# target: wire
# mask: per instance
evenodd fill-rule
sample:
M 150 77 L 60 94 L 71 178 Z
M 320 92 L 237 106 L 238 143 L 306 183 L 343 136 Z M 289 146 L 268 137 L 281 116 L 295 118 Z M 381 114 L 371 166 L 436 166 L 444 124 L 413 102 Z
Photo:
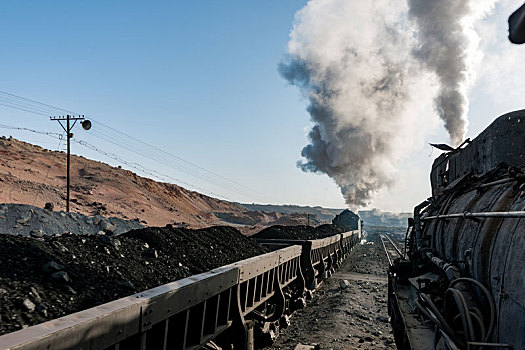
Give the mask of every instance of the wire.
M 199 179 L 244 196 L 248 198 L 259 197 L 279 202 L 279 200 L 264 193 L 195 164 L 168 152 L 158 147 L 154 146 L 94 119 L 90 118 L 93 122 L 93 135 L 106 141 L 132 152 L 140 155 L 181 172 Z M 0 105 L 44 116 L 63 113 L 78 114 L 72 111 L 47 104 L 6 92 L 0 90 Z M 159 153 L 172 159 L 175 163 L 168 162 L 163 158 L 159 158 Z
M 116 155 L 99 149 L 95 146 L 88 143 L 82 140 L 71 139 L 72 141 L 101 154 L 111 159 L 115 160 L 128 166 L 134 169 L 154 177 L 163 181 L 168 182 L 166 179 L 170 179 L 183 184 L 187 186 L 195 188 L 200 191 L 205 191 L 200 188 L 180 180 L 172 177 L 168 175 L 163 174 L 157 171 L 146 168 L 139 164 L 132 162 L 127 161 Z M 211 192 L 215 196 L 219 198 L 223 198 L 227 200 L 232 201 L 231 200 L 221 195 Z
M 131 168 L 165 182 L 174 181 L 195 189 L 204 193 L 205 190 L 197 186 L 185 182 L 181 180 L 159 172 L 158 171 L 149 169 L 137 163 L 124 160 L 124 159 L 114 154 L 106 152 L 85 141 L 73 138 L 72 141 L 116 161 L 120 163 L 125 164 Z M 61 142 L 63 141 L 63 134 L 50 132 L 40 131 L 31 129 L 0 124 L 0 128 L 7 129 L 26 131 L 44 135 L 52 137 L 60 141 L 56 149 L 60 149 Z M 229 201 L 233 201 L 232 200 L 223 195 L 207 191 L 217 198 Z M 44 180 L 44 183 L 49 173 L 49 168 Z
M 50 108 L 53 110 L 57 110 L 73 114 L 79 114 L 74 112 L 44 103 L 33 100 L 20 96 L 2 91 L 0 91 L 0 94 L 6 95 L 12 97 L 16 99 L 19 99 L 30 102 L 34 104 Z
M 0 106 L 1 105 L 15 109 L 24 111 L 35 114 L 45 116 L 47 115 L 37 112 L 28 109 L 17 107 L 12 105 L 6 104 L 0 102 Z M 27 108 L 29 108 L 28 106 Z
M 242 195 L 248 198 L 252 198 L 253 194 L 246 195 L 246 192 L 241 190 L 236 186 L 232 186 L 232 184 L 222 180 L 221 178 L 214 176 L 214 173 L 208 171 L 208 173 L 201 171 L 199 167 L 194 167 L 187 165 L 192 163 L 185 164 L 180 162 L 170 163 L 163 157 L 159 156 L 159 151 L 162 152 L 162 150 L 152 150 L 152 155 L 144 154 L 144 145 L 140 145 L 133 141 L 137 139 L 125 140 L 121 140 L 114 136 L 95 129 L 92 133 L 93 136 L 100 138 L 108 142 L 123 148 L 129 151 L 134 152 L 147 158 L 152 159 L 164 165 L 187 174 L 223 188 L 229 191 L 232 191 Z
M 145 146 L 153 148 L 154 150 L 162 153 L 177 160 L 181 161 L 193 167 L 195 167 L 201 170 L 218 177 L 235 185 L 237 185 L 254 192 L 264 196 L 268 198 L 271 198 L 278 201 L 278 200 L 269 196 L 250 187 L 244 185 L 211 171 L 204 168 L 186 160 L 170 153 L 160 148 L 156 147 L 144 142 L 143 141 L 132 136 L 126 134 L 109 126 L 104 124 L 92 118 L 90 119 L 101 125 L 117 133 L 132 139 L 136 141 Z
M 27 131 L 39 134 L 50 136 L 59 137 L 59 138 L 64 136 L 60 133 L 52 132 L 40 131 L 27 128 L 23 127 L 19 127 L 11 126 L 3 124 L 0 124 L 0 128 L 7 129 L 16 130 Z
M 213 181 L 215 180 L 210 178 L 202 175 L 190 169 L 186 169 L 186 168 L 175 165 L 170 165 L 172 164 L 167 163 L 161 158 L 157 156 L 152 156 L 144 154 L 140 148 L 137 148 L 132 145 L 129 145 L 121 142 L 104 133 L 94 130 L 92 135 L 105 141 L 111 143 L 127 150 L 143 156 L 149 159 L 153 159 L 162 164 L 171 167 L 175 169 L 193 176 L 199 177 L 207 181 Z M 214 183 L 219 185 L 221 184 L 216 182 Z
M 490 311 L 490 321 L 488 330 L 485 337 L 483 341 L 487 342 L 491 337 L 495 327 L 496 319 L 495 321 L 496 311 L 495 304 L 491 294 L 487 288 L 482 284 L 478 281 L 471 278 L 463 277 L 458 278 L 451 282 L 449 288 L 452 288 L 456 284 L 460 282 L 466 282 L 471 283 L 475 285 L 482 291 L 486 298 L 489 303 Z
M 465 346 L 476 339 L 475 339 L 478 334 L 485 343 L 489 341 L 495 328 L 495 322 L 496 311 L 494 302 L 488 289 L 478 281 L 471 278 L 461 277 L 452 281 L 445 292 L 444 299 L 444 304 L 441 313 L 437 308 L 430 297 L 424 293 L 420 293 L 420 297 L 424 304 L 424 306 L 416 300 L 416 305 L 426 317 L 436 324 L 437 327 L 455 343 Z M 483 316 L 479 308 L 472 306 L 470 308 L 461 290 L 453 287 L 458 283 L 472 283 L 480 289 L 489 303 L 490 311 L 490 319 L 488 329 L 486 329 Z M 453 324 L 461 317 L 463 333 L 458 331 L 454 332 L 447 319 Z M 450 300 L 455 304 L 458 314 L 453 313 L 453 317 L 448 313 L 453 309 L 448 306 Z M 434 343 L 434 349 L 439 339 L 439 334 L 435 332 Z M 465 341 L 461 342 L 456 337 L 461 333 Z M 478 333 L 475 332 L 478 328 Z
M 180 169 L 160 160 L 158 157 L 152 156 L 145 154 L 140 151 L 127 147 L 116 142 L 110 138 L 108 138 L 98 135 L 94 134 L 92 135 L 96 137 L 130 151 L 134 153 L 155 161 L 166 166 L 171 167 L 182 172 L 187 173 L 187 174 L 201 179 L 208 182 L 222 187 L 220 183 L 213 182 L 213 179 L 208 179 L 204 176 L 195 173 L 187 172 L 182 169 Z M 250 198 L 250 196 L 243 193 L 234 188 L 228 190 L 235 192 L 248 198 Z M 194 185 L 189 185 L 195 188 L 199 188 Z M 209 191 L 205 191 L 209 193 Z

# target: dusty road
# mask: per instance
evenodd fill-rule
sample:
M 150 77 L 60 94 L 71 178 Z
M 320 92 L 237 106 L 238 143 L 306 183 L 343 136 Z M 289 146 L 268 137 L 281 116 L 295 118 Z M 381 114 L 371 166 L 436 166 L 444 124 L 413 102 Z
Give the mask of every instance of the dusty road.
M 374 244 L 358 245 L 332 277 L 324 282 L 317 290 L 305 309 L 298 311 L 291 319 L 291 325 L 283 331 L 272 346 L 266 349 L 293 349 L 299 344 L 310 345 L 319 344 L 321 349 L 396 349 L 388 320 L 387 307 L 387 282 L 386 271 L 388 262 L 378 236 L 374 234 L 371 238 Z M 346 287 L 344 281 L 350 282 Z

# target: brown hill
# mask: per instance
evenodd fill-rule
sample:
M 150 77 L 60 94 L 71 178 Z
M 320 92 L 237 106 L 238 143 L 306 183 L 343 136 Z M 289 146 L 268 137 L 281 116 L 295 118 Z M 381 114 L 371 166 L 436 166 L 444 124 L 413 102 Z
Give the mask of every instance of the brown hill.
M 171 224 L 177 227 L 201 228 L 213 225 L 231 224 L 240 227 L 244 233 L 252 233 L 276 222 L 290 225 L 307 223 L 308 219 L 306 215 L 273 213 L 250 211 L 238 204 L 221 200 L 188 190 L 173 184 L 159 182 L 138 175 L 130 171 L 79 156 L 71 155 L 71 211 L 88 215 L 116 216 L 125 219 L 139 218 L 142 223 L 149 226 L 163 226 Z M 11 138 L 0 137 L 0 203 L 30 204 L 42 208 L 47 201 L 53 203 L 56 210 L 65 210 L 66 165 L 64 152 L 52 151 Z

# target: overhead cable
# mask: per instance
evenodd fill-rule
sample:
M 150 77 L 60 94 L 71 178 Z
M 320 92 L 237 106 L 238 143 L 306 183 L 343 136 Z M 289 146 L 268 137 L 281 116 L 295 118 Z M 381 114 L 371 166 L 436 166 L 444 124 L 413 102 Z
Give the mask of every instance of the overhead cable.
M 279 200 L 264 193 L 195 164 L 168 152 L 158 147 L 154 146 L 94 119 L 90 117 L 94 127 L 89 133 L 96 137 L 126 150 L 142 156 L 186 174 L 224 189 L 244 196 L 249 199 L 255 197 L 265 198 L 265 199 L 279 202 Z M 67 113 L 75 115 L 79 114 L 72 111 L 47 104 L 6 92 L 0 90 L 0 105 L 44 116 L 49 116 L 59 114 Z M 171 161 L 159 156 L 161 154 L 173 161 Z

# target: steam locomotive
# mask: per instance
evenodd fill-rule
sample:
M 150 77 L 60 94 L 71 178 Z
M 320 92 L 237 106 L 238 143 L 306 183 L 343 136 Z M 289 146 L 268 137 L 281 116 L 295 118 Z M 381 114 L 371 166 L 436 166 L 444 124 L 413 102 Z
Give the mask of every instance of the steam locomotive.
M 434 161 L 430 175 L 432 196 L 414 208 L 414 217 L 410 219 L 405 240 L 405 252 L 389 269 L 388 307 L 397 347 L 403 349 L 525 349 L 525 114 L 525 109 L 502 115 L 473 140 L 468 140 L 458 148 L 437 145 L 446 151 Z

